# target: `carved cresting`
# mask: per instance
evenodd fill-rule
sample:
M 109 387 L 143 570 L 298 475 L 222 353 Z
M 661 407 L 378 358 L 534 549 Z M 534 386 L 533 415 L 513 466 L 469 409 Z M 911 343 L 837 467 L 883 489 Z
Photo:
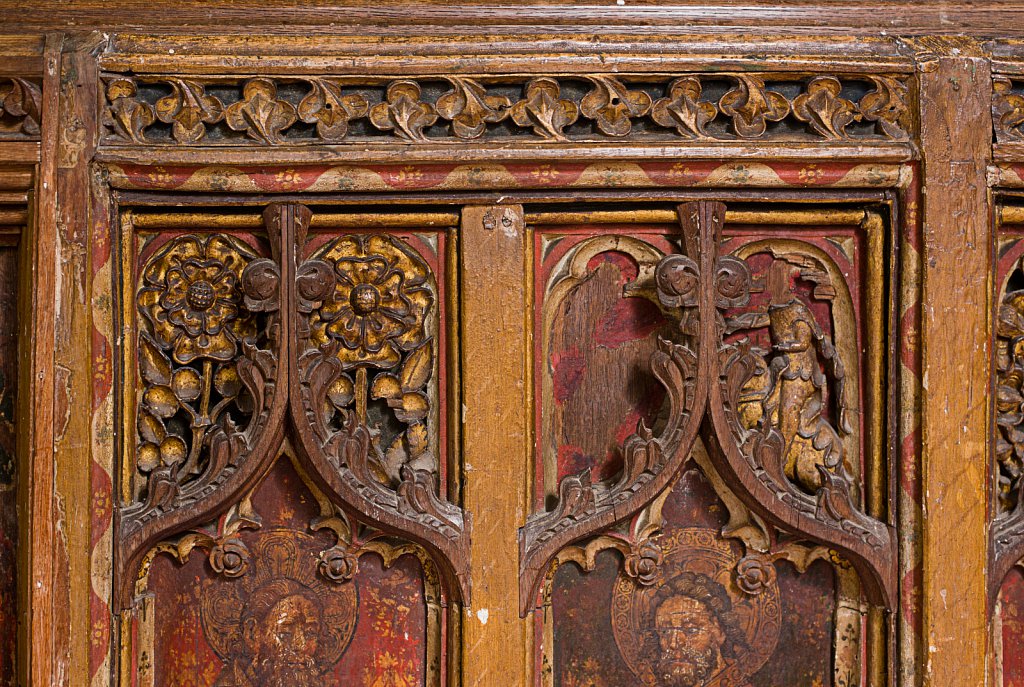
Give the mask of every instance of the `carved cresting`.
M 144 260 L 136 300 L 138 326 L 136 436 L 130 459 L 134 474 L 126 503 L 119 510 L 115 603 L 123 609 L 133 602 L 136 582 L 155 544 L 209 522 L 234 507 L 279 455 L 288 436 L 297 447 L 296 460 L 330 500 L 362 523 L 420 544 L 435 557 L 450 594 L 463 599 L 468 592 L 466 523 L 460 509 L 442 498 L 427 386 L 435 367 L 435 345 L 424 324 L 434 304 L 429 267 L 401 240 L 382 234 L 343 236 L 303 261 L 310 211 L 299 205 L 271 205 L 264 214 L 273 257 L 263 258 L 241 238 L 219 233 L 174 236 Z M 230 569 L 240 558 L 233 539 L 222 537 L 211 545 L 210 560 L 214 568 Z
M 588 539 L 652 506 L 689 458 L 699 435 L 715 470 L 753 514 L 786 534 L 836 549 L 855 566 L 871 604 L 891 608 L 896 596 L 896 543 L 893 528 L 862 513 L 857 490 L 849 472 L 842 439 L 850 433 L 844 390 L 845 372 L 836 349 L 806 304 L 790 288 L 793 265 L 778 259 L 761 282 L 756 284 L 746 260 L 719 253 L 725 205 L 702 200 L 679 207 L 685 254 L 668 255 L 659 262 L 655 274 L 658 297 L 665 308 L 679 308 L 679 326 L 672 341 L 662 340 L 651 361 L 652 371 L 668 393 L 667 421 L 656 435 L 641 422 L 637 432 L 624 443 L 622 472 L 610 481 L 593 483 L 589 471 L 562 479 L 555 508 L 532 516 L 520 531 L 521 613 L 534 608 L 548 567 L 564 548 Z M 636 550 L 627 552 L 626 572 L 641 581 L 659 562 L 658 546 L 638 536 Z M 767 328 L 771 347 L 756 348 L 744 332 Z M 769 299 L 764 307 L 748 307 L 753 291 L 768 291 Z M 770 534 L 767 552 L 754 552 L 748 563 L 786 545 Z

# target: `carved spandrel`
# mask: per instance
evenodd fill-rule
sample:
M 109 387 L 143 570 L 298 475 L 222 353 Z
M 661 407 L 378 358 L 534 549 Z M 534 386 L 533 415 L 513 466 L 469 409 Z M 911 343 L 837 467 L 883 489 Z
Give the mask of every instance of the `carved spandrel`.
M 0 78 L 0 138 L 38 138 L 40 134 L 40 125 L 42 121 L 42 99 L 41 86 L 37 81 L 18 77 Z
M 1024 269 L 1021 265 L 1018 244 L 1006 252 L 1006 258 L 1012 260 L 999 293 L 995 326 L 995 359 L 994 382 L 995 405 L 993 478 L 994 484 L 994 519 L 991 532 L 993 564 L 989 587 L 990 595 L 994 598 L 1009 570 L 1024 558 L 1024 501 L 1021 497 L 1024 489 Z
M 386 234 L 352 234 L 327 241 L 298 263 L 296 274 L 296 394 L 291 398 L 301 446 L 316 470 L 340 499 L 384 529 L 394 528 L 438 550 L 448 565 L 441 567 L 449 582 L 465 593 L 469 581 L 463 577 L 468 551 L 467 527 L 463 513 L 442 494 L 438 422 L 439 374 L 437 283 L 427 263 L 405 240 Z
M 761 250 L 772 255 L 767 264 L 750 253 L 743 256 L 720 254 L 723 207 L 710 203 L 694 203 L 681 207 L 686 253 L 661 259 L 656 274 L 660 300 L 667 307 L 681 307 L 678 333 L 666 345 L 670 348 L 690 347 L 693 352 L 692 369 L 686 376 L 705 399 L 694 399 L 703 439 L 710 450 L 710 465 L 734 488 L 755 527 L 743 537 L 753 552 L 781 553 L 790 537 L 832 546 L 848 556 L 863 580 L 869 600 L 886 607 L 894 597 L 895 567 L 894 537 L 889 526 L 864 514 L 860 504 L 859 449 L 847 412 L 856 397 L 847 390 L 847 369 L 830 335 L 831 323 L 822 324 L 820 308 L 795 288 L 798 280 L 810 285 L 811 295 L 827 303 L 837 288 L 820 261 L 798 252 Z M 590 547 L 588 538 L 620 529 L 654 497 L 636 498 L 650 483 L 660 483 L 680 468 L 679 455 L 688 455 L 695 439 L 677 431 L 680 418 L 676 407 L 669 410 L 669 425 L 654 435 L 643 426 L 623 445 L 628 458 L 632 449 L 652 459 L 637 470 L 629 461 L 615 478 L 593 484 L 590 472 L 563 478 L 554 508 L 532 518 L 521 532 L 523 585 L 536 581 L 533 567 L 559 544 Z M 623 532 L 625 548 L 615 545 L 628 559 L 646 543 L 636 533 Z M 671 463 L 659 462 L 658 455 L 677 456 Z M 524 613 L 536 597 L 522 598 Z M 652 370 L 660 365 L 657 354 L 652 360 Z M 523 586 L 527 596 L 538 588 Z M 608 537 L 599 538 L 603 545 L 611 545 Z M 703 379 L 715 380 L 705 388 Z
M 389 535 L 423 546 L 437 562 L 448 593 L 459 599 L 469 592 L 465 571 L 469 541 L 464 514 L 441 493 L 437 330 L 437 287 L 430 267 L 403 241 L 384 233 L 344 236 L 322 243 L 307 260 L 296 256 L 305 249 L 310 212 L 300 205 L 273 205 L 264 213 L 272 257 L 264 258 L 240 238 L 229 234 L 173 235 L 144 256 L 137 295 L 137 437 L 130 450 L 133 471 L 119 515 L 117 606 L 133 604 L 136 576 L 151 552 L 179 537 L 190 547 L 207 548 L 211 567 L 228 576 L 244 573 L 246 554 L 237 533 L 259 523 L 236 509 L 243 491 L 268 470 L 286 441 L 295 446 L 295 458 L 335 505 L 352 518 Z M 352 566 L 345 552 L 324 553 L 322 569 L 343 577 Z M 193 530 L 226 513 L 213 532 Z
M 337 444 L 347 423 L 353 422 L 369 429 L 369 471 L 378 482 L 396 489 L 403 480 L 402 470 L 429 472 L 433 480 L 437 480 L 436 433 L 430 420 L 429 382 L 435 375 L 434 339 L 426 333 L 435 327 L 431 319 L 435 297 L 429 282 L 429 268 L 410 248 L 394 238 L 381 235 L 352 235 L 331 242 L 304 264 L 299 274 L 319 274 L 317 306 L 311 307 L 307 322 L 309 347 L 300 364 L 312 398 L 326 397 L 325 411 L 314 425 L 326 451 L 342 464 L 345 460 Z M 321 377 L 329 366 L 334 374 Z
M 253 443 L 259 421 L 266 417 L 276 374 L 278 267 L 270 260 L 258 256 L 249 246 L 232 236 L 216 234 L 207 236 L 190 235 L 174 238 L 147 260 L 141 271 L 141 286 L 136 299 L 139 316 L 138 373 L 141 386 L 138 396 L 135 467 L 139 474 L 136 502 L 124 515 L 126 527 L 139 526 L 162 512 L 178 509 L 209 494 L 236 466 Z

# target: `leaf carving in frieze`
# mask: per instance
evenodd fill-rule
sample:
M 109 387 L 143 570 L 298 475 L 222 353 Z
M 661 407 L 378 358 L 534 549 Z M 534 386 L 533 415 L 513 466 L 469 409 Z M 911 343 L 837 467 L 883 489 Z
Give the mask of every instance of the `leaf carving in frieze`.
M 183 79 L 170 79 L 169 83 L 172 89 L 172 94 L 158 99 L 155 104 L 155 114 L 161 122 L 172 124 L 172 134 L 179 143 L 194 143 L 200 141 L 206 134 L 206 124 L 213 124 L 221 120 L 224 115 L 224 108 L 220 100 L 205 93 L 204 86 L 196 81 Z
M 644 116 L 650 111 L 652 99 L 646 92 L 638 90 L 630 90 L 617 78 L 606 76 L 593 76 L 588 77 L 594 87 L 580 100 L 580 112 L 586 117 L 594 121 L 601 132 L 607 135 L 620 137 L 628 135 L 632 127 L 631 118 Z
M 137 99 L 137 84 L 129 79 L 114 79 L 107 83 L 106 96 L 110 106 L 104 111 L 104 123 L 113 129 L 115 134 L 121 138 L 136 143 L 145 143 L 145 129 L 154 123 L 156 118 L 152 106 Z
M 370 109 L 370 120 L 375 127 L 384 131 L 392 130 L 401 138 L 411 141 L 427 141 L 422 131 L 436 122 L 438 117 L 434 107 L 428 103 L 421 101 L 421 88 L 416 82 L 407 80 L 392 82 L 386 90 L 385 102 L 379 103 Z
M 993 82 L 993 92 L 992 111 L 993 123 L 998 139 L 1020 139 L 1024 137 L 1019 128 L 1024 121 L 1024 96 L 1012 93 L 1013 83 L 1008 77 L 994 77 Z
M 721 97 L 719 104 L 722 113 L 732 118 L 733 130 L 742 138 L 757 138 L 765 133 L 768 121 L 779 121 L 786 117 L 790 110 L 789 102 L 782 94 L 766 89 L 763 78 L 750 75 L 735 75 L 736 86 Z
M 660 125 L 669 128 L 674 128 L 684 138 L 699 138 L 708 136 L 705 126 L 714 119 L 718 111 L 713 103 L 700 101 L 702 87 L 699 77 L 688 76 L 674 80 L 669 86 L 667 96 L 656 101 L 651 109 L 651 118 Z
M 863 96 L 858 103 L 858 108 L 865 121 L 874 122 L 883 134 L 892 139 L 898 140 L 907 139 L 907 133 L 902 126 L 902 122 L 907 113 L 907 99 L 908 85 L 903 81 L 892 77 L 878 76 L 867 76 L 875 88 Z
M 565 140 L 563 130 L 577 120 L 579 113 L 579 108 L 573 101 L 560 98 L 560 86 L 555 79 L 543 77 L 532 79 L 526 86 L 524 98 L 513 105 L 510 112 L 513 120 L 519 127 L 531 127 L 537 135 L 556 140 Z
M 269 145 L 282 142 L 281 133 L 296 122 L 297 117 L 296 108 L 289 102 L 278 98 L 277 87 L 272 80 L 264 78 L 256 78 L 247 81 L 243 88 L 242 99 L 227 107 L 224 118 L 229 127 L 236 131 L 244 131 L 247 135 L 260 142 Z
M 826 138 L 837 139 L 848 138 L 845 130 L 847 125 L 861 118 L 852 102 L 840 96 L 842 86 L 838 79 L 828 76 L 812 78 L 807 84 L 806 91 L 793 99 L 793 113 L 799 120 L 807 123 L 817 133 Z
M 462 78 L 451 78 L 453 89 L 437 99 L 436 110 L 441 117 L 451 121 L 452 129 L 457 137 L 466 139 L 479 138 L 486 130 L 486 124 L 503 121 L 509 115 L 510 100 L 504 96 L 487 94 L 485 88 L 473 80 Z
M 348 132 L 350 122 L 368 116 L 369 104 L 365 97 L 356 93 L 344 94 L 340 83 L 331 79 L 317 78 L 310 80 L 311 91 L 300 101 L 298 108 L 298 116 L 304 123 L 316 124 L 317 132 L 321 139 L 330 142 L 343 139 Z

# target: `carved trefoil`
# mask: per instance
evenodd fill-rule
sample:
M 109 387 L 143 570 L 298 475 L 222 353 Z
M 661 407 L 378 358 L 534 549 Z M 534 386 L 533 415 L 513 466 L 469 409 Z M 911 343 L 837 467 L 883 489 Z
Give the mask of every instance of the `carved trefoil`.
M 779 229 L 765 209 L 760 230 L 736 228 L 725 234 L 727 206 L 703 201 L 679 206 L 676 232 L 664 210 L 635 213 L 661 222 L 649 225 L 623 211 L 622 224 L 545 228 L 537 259 L 544 272 L 536 334 L 541 343 L 538 432 L 539 509 L 520 532 L 522 613 L 543 613 L 542 659 L 556 684 L 593 679 L 659 684 L 707 685 L 776 683 L 820 676 L 824 684 L 861 684 L 863 642 L 892 634 L 884 613 L 896 605 L 896 541 L 893 527 L 882 518 L 888 496 L 875 485 L 886 456 L 863 454 L 883 433 L 880 368 L 858 351 L 865 330 L 880 336 L 880 323 L 861 329 L 858 313 L 881 318 L 885 276 L 870 269 L 871 290 L 851 281 L 866 246 L 884 246 L 884 224 L 878 214 L 849 212 L 845 231 L 822 225 L 821 237 Z M 797 615 L 835 630 L 829 639 L 807 640 L 818 649 L 780 659 L 775 648 Z M 799 608 L 799 602 L 829 589 L 815 607 Z M 744 210 L 733 214 L 741 224 L 759 213 Z M 871 672 L 886 657 L 868 654 Z M 600 631 L 610 609 L 609 634 Z

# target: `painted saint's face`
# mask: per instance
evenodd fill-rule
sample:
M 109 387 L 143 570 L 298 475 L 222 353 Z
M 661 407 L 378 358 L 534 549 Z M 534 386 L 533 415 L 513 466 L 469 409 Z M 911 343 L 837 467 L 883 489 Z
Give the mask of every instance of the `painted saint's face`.
M 283 598 L 274 605 L 256 629 L 255 638 L 255 666 L 261 685 L 286 685 L 302 687 L 320 675 L 316 661 L 321 625 L 320 612 L 310 600 L 300 595 L 291 595 Z
M 724 637 L 718 621 L 705 605 L 687 596 L 677 595 L 667 599 L 658 607 L 655 617 L 655 629 L 661 653 L 657 663 L 659 683 L 673 687 L 698 687 L 704 684 L 716 666 Z

